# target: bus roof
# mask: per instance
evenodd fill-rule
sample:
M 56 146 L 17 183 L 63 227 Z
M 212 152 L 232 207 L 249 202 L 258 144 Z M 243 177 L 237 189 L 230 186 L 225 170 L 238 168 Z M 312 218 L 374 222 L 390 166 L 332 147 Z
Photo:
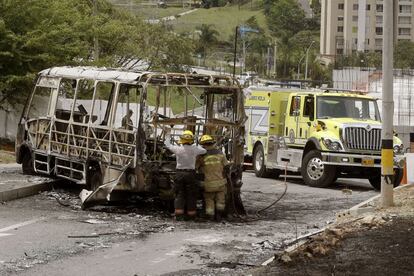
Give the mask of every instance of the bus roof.
M 160 72 L 138 71 L 119 69 L 115 68 L 82 67 L 76 67 L 65 66 L 61 67 L 54 67 L 40 71 L 38 76 L 51 77 L 62 77 L 75 79 L 82 78 L 88 78 L 98 80 L 130 82 L 131 83 L 138 82 L 143 83 L 164 85 L 191 86 L 216 87 L 227 86 L 226 88 L 240 88 L 237 81 L 230 76 L 226 75 L 191 74 L 187 73 L 164 73 Z
M 92 67 L 72 67 L 66 66 L 64 67 L 54 67 L 47 69 L 43 70 L 38 74 L 41 76 L 59 77 L 78 78 L 87 78 L 105 80 L 112 80 L 129 81 L 131 82 L 136 81 L 144 74 L 141 72 L 126 71 L 118 69 L 112 69 Z

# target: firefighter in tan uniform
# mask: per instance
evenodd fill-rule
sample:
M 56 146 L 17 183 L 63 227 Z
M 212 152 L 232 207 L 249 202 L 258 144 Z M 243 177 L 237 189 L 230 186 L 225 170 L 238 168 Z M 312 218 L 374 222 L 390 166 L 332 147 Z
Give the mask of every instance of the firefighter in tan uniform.
M 203 135 L 200 140 L 200 143 L 208 152 L 199 158 L 199 168 L 204 175 L 204 196 L 205 200 L 206 216 L 210 219 L 216 218 L 216 220 L 220 220 L 225 210 L 226 186 L 227 181 L 224 172 L 225 167 L 229 164 L 223 152 L 215 147 L 215 140 L 209 135 Z

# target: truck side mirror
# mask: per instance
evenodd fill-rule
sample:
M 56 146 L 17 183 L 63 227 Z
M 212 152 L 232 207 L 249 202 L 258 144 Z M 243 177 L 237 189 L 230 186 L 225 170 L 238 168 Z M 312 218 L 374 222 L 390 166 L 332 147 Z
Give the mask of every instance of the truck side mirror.
M 312 121 L 314 121 L 314 113 L 313 108 L 310 112 L 309 116 L 309 120 Z
M 300 96 L 295 96 L 293 100 L 293 116 L 299 116 L 300 114 L 300 98 L 301 100 Z
M 309 118 L 310 121 L 314 121 L 315 117 L 314 110 L 314 98 L 313 96 L 310 96 L 306 97 L 306 103 L 305 103 L 307 107 Z

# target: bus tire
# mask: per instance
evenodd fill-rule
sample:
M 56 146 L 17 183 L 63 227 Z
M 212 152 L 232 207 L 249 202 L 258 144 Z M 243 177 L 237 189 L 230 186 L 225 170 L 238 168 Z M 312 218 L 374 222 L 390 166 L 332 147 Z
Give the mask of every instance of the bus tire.
M 319 150 L 312 150 L 307 153 L 303 159 L 302 163 L 301 172 L 304 182 L 308 185 L 312 187 L 318 187 L 322 188 L 330 186 L 333 183 L 336 176 L 336 171 L 335 167 L 331 166 L 327 166 L 322 163 L 322 156 Z
M 94 191 L 100 187 L 103 183 L 103 179 L 102 174 L 99 168 L 94 167 L 88 171 L 87 184 L 88 191 L 89 190 Z
M 28 151 L 26 151 L 23 156 L 22 161 L 22 170 L 23 174 L 28 175 L 35 175 L 34 164 L 33 158 L 31 153 Z
M 266 169 L 266 167 L 264 163 L 265 158 L 264 157 L 264 153 L 263 146 L 260 144 L 255 147 L 253 155 L 253 166 L 255 174 L 258 177 L 262 177 L 260 178 L 267 177 L 269 175 Z
M 378 173 L 377 175 L 368 179 L 372 187 L 376 190 L 380 191 L 381 189 L 381 173 Z M 403 169 L 394 169 L 394 181 L 393 186 L 395 187 L 399 186 L 402 180 L 403 176 Z

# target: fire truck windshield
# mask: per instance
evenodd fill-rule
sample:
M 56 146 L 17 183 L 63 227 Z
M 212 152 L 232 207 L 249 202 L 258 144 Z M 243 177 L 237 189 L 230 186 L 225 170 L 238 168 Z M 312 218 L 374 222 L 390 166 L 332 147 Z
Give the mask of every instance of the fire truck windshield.
M 317 119 L 340 118 L 350 118 L 362 120 L 371 120 L 380 121 L 380 116 L 376 100 L 371 99 L 361 98 L 356 97 L 334 96 L 322 96 L 317 98 Z

